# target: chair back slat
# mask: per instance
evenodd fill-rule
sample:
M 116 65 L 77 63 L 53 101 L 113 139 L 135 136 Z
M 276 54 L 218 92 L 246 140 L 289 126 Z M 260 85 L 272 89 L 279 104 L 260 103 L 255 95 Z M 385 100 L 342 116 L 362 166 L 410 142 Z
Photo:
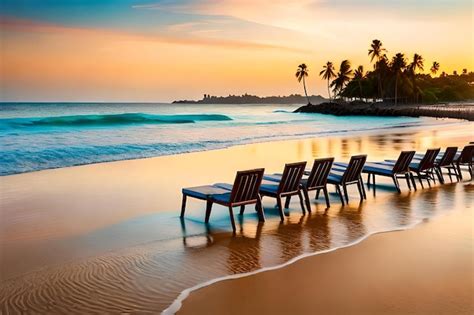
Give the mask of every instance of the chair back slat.
M 356 156 L 352 156 L 348 165 L 342 177 L 342 183 L 346 183 L 353 182 L 359 180 L 361 173 L 367 158 L 367 155 L 358 155 Z
M 434 167 L 435 161 L 436 158 L 440 150 L 440 148 L 435 148 L 437 149 L 428 149 L 421 161 L 420 160 L 419 167 L 419 171 L 422 171 L 430 169 Z
M 264 169 L 258 169 L 243 171 L 238 171 L 235 179 L 230 199 L 231 203 L 235 203 L 249 201 L 256 201 L 258 198 L 258 194 L 264 173 Z
M 308 188 L 322 187 L 326 185 L 328 176 L 334 161 L 334 158 L 325 158 L 321 159 L 315 159 L 313 165 L 313 166 L 308 178 L 307 185 Z
M 460 156 L 459 157 L 456 162 L 464 164 L 465 163 L 472 163 L 472 159 L 474 154 L 474 145 L 467 145 L 469 146 L 465 146 L 461 152 Z
M 411 162 L 416 152 L 414 151 L 402 151 L 399 156 L 393 168 L 393 173 L 396 174 L 405 173 L 409 171 L 409 165 Z
M 285 165 L 284 171 L 278 189 L 278 193 L 283 193 L 294 192 L 298 190 L 302 176 L 303 176 L 306 165 L 306 162 L 298 162 L 296 163 L 290 163 Z
M 458 147 L 449 147 L 447 148 L 446 148 L 445 152 L 440 160 L 437 165 L 440 167 L 447 166 L 453 164 L 456 153 L 457 153 Z

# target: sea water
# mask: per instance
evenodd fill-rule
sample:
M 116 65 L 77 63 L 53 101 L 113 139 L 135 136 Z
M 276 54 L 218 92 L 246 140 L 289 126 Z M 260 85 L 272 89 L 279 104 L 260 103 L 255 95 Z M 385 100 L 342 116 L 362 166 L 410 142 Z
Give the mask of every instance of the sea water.
M 298 105 L 223 105 L 139 103 L 0 103 L 0 175 L 5 175 L 101 162 L 150 157 L 221 148 L 239 144 L 344 133 L 374 129 L 428 124 L 432 123 L 433 119 L 402 117 L 340 117 L 328 115 L 293 113 Z

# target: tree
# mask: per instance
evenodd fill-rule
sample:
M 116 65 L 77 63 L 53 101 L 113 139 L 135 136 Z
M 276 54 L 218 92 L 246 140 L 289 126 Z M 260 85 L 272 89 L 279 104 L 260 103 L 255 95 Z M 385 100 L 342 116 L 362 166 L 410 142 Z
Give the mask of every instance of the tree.
M 430 70 L 433 75 L 437 75 L 435 74 L 439 71 L 440 65 L 438 62 L 434 61 Z
M 393 58 L 390 66 L 392 71 L 395 75 L 395 105 L 397 105 L 398 97 L 398 85 L 399 77 L 404 69 L 406 68 L 406 61 L 403 53 L 397 53 Z
M 465 75 L 467 75 L 468 71 L 467 72 L 467 68 L 465 68 L 462 70 L 462 74 Z
M 340 94 L 344 88 L 346 84 L 350 81 L 350 76 L 352 72 L 350 64 L 351 63 L 347 60 L 343 60 L 341 63 L 340 67 L 335 79 L 331 82 L 331 87 L 333 87 L 334 94 Z
M 303 82 L 304 91 L 308 102 L 308 105 L 311 105 L 307 92 L 305 81 L 305 77 L 309 76 L 308 75 L 309 68 L 303 63 L 298 66 L 296 74 L 295 74 L 298 81 L 299 82 Z
M 416 72 L 418 69 L 422 71 L 424 70 L 424 60 L 422 56 L 416 53 L 415 53 L 412 61 L 408 67 L 409 72 L 412 78 L 413 92 L 414 98 L 416 103 L 418 100 L 418 90 L 416 82 Z
M 370 61 L 373 62 L 375 58 L 376 61 L 374 65 L 374 69 L 376 70 L 377 74 L 378 83 L 379 97 L 383 99 L 383 94 L 381 74 L 380 64 L 379 62 L 384 58 L 386 58 L 385 54 L 386 50 L 386 49 L 382 47 L 382 43 L 380 40 L 374 39 L 371 44 L 370 48 L 368 51 L 368 56 L 370 57 Z
M 357 81 L 359 86 L 360 97 L 362 100 L 363 95 L 362 90 L 362 81 L 365 77 L 364 67 L 361 65 L 354 71 L 354 77 L 353 79 Z
M 330 81 L 331 79 L 336 77 L 335 70 L 333 63 L 328 61 L 323 67 L 323 69 L 319 74 L 323 79 L 327 80 L 327 84 L 329 99 L 331 103 L 330 85 Z

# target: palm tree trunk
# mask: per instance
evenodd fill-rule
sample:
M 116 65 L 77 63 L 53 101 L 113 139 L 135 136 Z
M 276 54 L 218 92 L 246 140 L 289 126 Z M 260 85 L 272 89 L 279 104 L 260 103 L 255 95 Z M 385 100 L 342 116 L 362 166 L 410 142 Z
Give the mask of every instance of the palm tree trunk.
M 305 81 L 305 77 L 303 75 L 303 80 L 304 90 L 308 103 L 308 105 L 311 105 L 307 92 Z
M 327 81 L 328 94 L 330 103 L 331 103 L 331 97 L 330 88 L 329 77 Z

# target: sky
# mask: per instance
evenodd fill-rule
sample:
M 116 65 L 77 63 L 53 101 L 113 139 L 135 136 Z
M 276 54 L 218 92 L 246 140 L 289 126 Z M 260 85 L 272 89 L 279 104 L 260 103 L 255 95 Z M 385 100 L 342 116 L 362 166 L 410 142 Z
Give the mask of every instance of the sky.
M 80 101 L 167 102 L 178 99 L 201 99 L 203 94 L 222 95 L 250 93 L 262 96 L 303 93 L 302 85 L 295 78 L 296 67 L 302 62 L 309 66 L 308 93 L 327 96 L 326 82 L 319 77 L 319 72 L 328 60 L 337 65 L 344 59 L 349 59 L 354 67 L 362 64 L 366 70 L 373 69 L 367 54 L 372 39 L 381 39 L 389 57 L 403 51 L 409 58 L 416 52 L 425 58 L 425 71 L 428 72 L 433 61 L 440 62 L 442 72 L 474 70 L 474 47 L 473 2 L 469 0 L 401 0 L 395 1 L 363 0 L 163 0 L 41 0 L 0 0 L 0 101 Z

